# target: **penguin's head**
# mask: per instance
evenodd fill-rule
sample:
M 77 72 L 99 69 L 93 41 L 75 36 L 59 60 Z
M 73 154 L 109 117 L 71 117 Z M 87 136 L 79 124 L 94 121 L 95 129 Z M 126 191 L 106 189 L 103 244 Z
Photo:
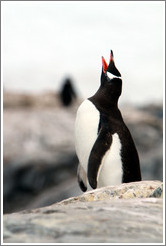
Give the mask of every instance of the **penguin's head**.
M 122 84 L 121 75 L 117 68 L 116 67 L 114 61 L 113 51 L 111 49 L 109 65 L 107 63 L 104 58 L 103 56 L 102 59 L 102 64 L 101 83 L 101 88 L 105 96 L 109 98 L 113 103 L 117 103 L 118 99 L 121 94 L 122 88 Z

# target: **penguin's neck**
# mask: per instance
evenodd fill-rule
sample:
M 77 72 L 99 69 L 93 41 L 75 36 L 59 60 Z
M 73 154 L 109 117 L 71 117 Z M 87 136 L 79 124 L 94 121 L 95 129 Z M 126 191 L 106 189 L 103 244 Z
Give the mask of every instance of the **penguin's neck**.
M 118 99 L 116 102 L 111 100 L 107 96 L 103 95 L 102 94 L 97 92 L 95 95 L 89 98 L 88 99 L 97 107 L 99 111 L 104 113 L 106 114 L 110 114 L 114 112 L 115 115 L 115 113 L 119 114 L 120 112 L 118 106 Z

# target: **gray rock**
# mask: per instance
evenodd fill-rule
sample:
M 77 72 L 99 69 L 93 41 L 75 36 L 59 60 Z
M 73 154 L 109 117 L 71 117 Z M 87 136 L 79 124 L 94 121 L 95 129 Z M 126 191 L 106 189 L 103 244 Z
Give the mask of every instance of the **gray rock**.
M 163 243 L 163 220 L 162 216 L 163 208 L 163 203 L 161 198 L 149 198 L 156 188 L 162 185 L 160 181 L 146 181 L 142 182 L 132 183 L 114 187 L 106 187 L 84 193 L 82 196 L 71 198 L 44 208 L 40 208 L 32 210 L 28 210 L 17 213 L 9 214 L 4 215 L 3 242 L 6 243 Z M 118 198 L 117 194 L 125 194 L 130 190 L 130 194 L 139 189 L 140 186 L 140 191 L 143 195 L 143 198 L 133 198 L 126 197 Z M 112 196 L 111 189 L 112 189 L 115 196 Z M 140 197 L 140 194 L 136 193 Z

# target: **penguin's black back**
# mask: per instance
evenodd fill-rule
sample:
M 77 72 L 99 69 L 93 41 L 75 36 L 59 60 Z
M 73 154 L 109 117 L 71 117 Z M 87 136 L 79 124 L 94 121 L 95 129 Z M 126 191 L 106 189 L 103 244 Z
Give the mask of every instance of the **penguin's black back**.
M 95 106 L 98 110 L 100 114 L 100 120 L 98 130 L 98 135 L 99 133 L 101 128 L 105 128 L 110 135 L 111 136 L 116 133 L 118 134 L 121 144 L 121 152 L 120 152 L 122 163 L 123 174 L 122 178 L 122 182 L 125 183 L 139 181 L 141 180 L 141 173 L 139 159 L 138 153 L 134 142 L 130 132 L 123 120 L 120 110 L 118 108 L 117 104 L 106 106 L 107 104 L 103 97 L 103 102 L 101 99 L 100 91 L 99 93 L 97 93 L 89 99 Z M 107 149 L 107 151 L 110 147 L 108 144 Z M 101 148 L 103 147 L 101 144 Z

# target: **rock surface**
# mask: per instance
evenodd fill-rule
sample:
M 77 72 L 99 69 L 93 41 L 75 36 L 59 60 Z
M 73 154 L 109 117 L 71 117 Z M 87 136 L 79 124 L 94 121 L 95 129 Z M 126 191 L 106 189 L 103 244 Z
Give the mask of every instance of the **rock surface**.
M 4 215 L 4 220 L 3 235 L 4 243 L 163 243 L 163 216 L 162 185 L 161 181 L 143 181 L 133 183 L 123 184 L 119 186 L 114 186 L 106 187 L 87 192 L 80 196 L 71 198 L 47 207 L 23 211 L 18 213 L 8 214 Z

